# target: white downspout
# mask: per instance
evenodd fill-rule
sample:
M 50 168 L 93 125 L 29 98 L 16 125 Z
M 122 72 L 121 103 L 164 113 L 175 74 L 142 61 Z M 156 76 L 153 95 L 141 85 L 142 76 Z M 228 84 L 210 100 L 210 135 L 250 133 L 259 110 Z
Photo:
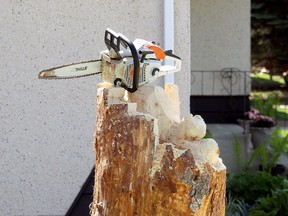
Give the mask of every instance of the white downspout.
M 164 50 L 173 50 L 174 53 L 174 0 L 163 0 L 164 4 Z M 164 77 L 164 84 L 170 83 L 174 83 L 174 74 L 172 73 L 173 74 L 169 74 Z M 173 65 L 173 62 L 171 61 L 165 60 L 165 64 Z

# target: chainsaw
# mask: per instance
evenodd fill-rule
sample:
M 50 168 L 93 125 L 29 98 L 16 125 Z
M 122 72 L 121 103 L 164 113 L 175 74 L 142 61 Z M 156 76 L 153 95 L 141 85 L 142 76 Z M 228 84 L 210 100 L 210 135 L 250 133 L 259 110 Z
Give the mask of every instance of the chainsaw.
M 116 33 L 110 29 L 106 29 L 104 39 L 107 48 L 107 50 L 100 52 L 100 59 L 65 65 L 41 71 L 38 76 L 41 79 L 63 79 L 74 78 L 98 74 L 102 74 L 102 80 L 112 84 L 117 87 L 122 87 L 130 92 L 135 92 L 139 86 L 150 83 L 156 80 L 158 77 L 177 72 L 181 69 L 181 59 L 172 53 L 172 50 L 164 50 L 153 42 L 140 39 L 136 39 L 133 43 L 126 37 L 120 33 Z M 174 62 L 174 65 L 163 65 L 163 60 L 169 60 Z

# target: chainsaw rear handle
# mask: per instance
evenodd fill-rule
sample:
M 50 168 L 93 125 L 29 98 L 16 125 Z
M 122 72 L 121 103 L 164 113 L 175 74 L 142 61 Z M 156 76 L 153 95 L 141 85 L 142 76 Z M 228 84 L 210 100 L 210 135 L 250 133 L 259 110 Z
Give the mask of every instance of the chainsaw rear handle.
M 105 36 L 104 40 L 106 45 L 109 50 L 112 48 L 116 53 L 118 58 L 121 59 L 122 57 L 119 52 L 120 52 L 121 46 L 119 45 L 122 45 L 125 49 L 129 48 L 133 59 L 133 64 L 134 68 L 133 73 L 133 83 L 132 87 L 129 87 L 128 85 L 118 79 L 115 80 L 114 83 L 119 83 L 119 80 L 120 82 L 120 86 L 127 90 L 128 91 L 133 93 L 134 92 L 138 89 L 139 83 L 139 77 L 140 67 L 138 54 L 136 49 L 133 43 L 126 37 L 124 35 L 115 33 L 114 31 L 108 28 L 105 32 Z

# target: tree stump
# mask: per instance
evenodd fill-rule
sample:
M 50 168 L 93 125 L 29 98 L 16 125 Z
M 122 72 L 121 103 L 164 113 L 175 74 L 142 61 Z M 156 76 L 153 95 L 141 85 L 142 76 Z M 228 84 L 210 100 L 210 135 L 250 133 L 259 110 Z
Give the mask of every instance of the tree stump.
M 217 143 L 212 139 L 203 139 L 206 131 L 206 125 L 200 116 L 187 115 L 180 121 L 178 86 L 170 84 L 164 88 L 152 86 L 143 86 L 136 92 L 132 94 L 128 93 L 122 88 L 106 88 L 101 85 L 98 89 L 97 117 L 95 137 L 95 151 L 96 155 L 95 170 L 95 181 L 93 197 L 93 202 L 90 207 L 92 216 L 115 216 L 119 215 L 138 216 L 166 216 L 199 215 L 204 216 L 213 215 L 218 216 L 225 215 L 225 192 L 226 168 L 219 157 L 219 151 Z

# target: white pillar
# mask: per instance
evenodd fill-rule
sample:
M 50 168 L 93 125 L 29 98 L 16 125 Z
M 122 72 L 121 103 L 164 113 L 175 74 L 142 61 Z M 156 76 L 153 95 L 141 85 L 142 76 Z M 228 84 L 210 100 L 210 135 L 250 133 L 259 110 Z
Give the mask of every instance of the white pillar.
M 174 52 L 174 0 L 163 0 L 164 2 L 164 49 L 167 50 L 173 50 Z M 164 77 L 164 82 L 165 84 L 170 83 L 174 83 L 174 74 L 172 73 L 173 74 L 169 74 Z M 173 62 L 171 61 L 165 60 L 164 64 L 171 64 L 172 66 Z

